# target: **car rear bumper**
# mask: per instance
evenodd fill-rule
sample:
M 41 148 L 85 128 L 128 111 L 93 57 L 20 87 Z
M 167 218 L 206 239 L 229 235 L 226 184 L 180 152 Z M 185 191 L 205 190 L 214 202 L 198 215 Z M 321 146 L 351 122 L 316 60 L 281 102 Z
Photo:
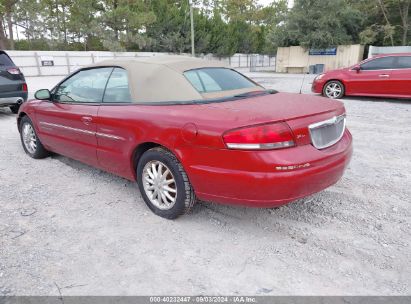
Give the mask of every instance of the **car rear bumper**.
M 268 157 L 264 156 L 260 158 L 256 154 L 255 161 L 260 162 L 262 158 L 267 161 L 270 171 L 258 172 L 246 170 L 233 170 L 202 166 L 191 166 L 188 171 L 190 179 L 194 187 L 197 197 L 202 200 L 226 204 L 244 205 L 254 207 L 276 207 L 323 190 L 337 182 L 342 176 L 351 158 L 352 152 L 352 136 L 347 130 L 341 140 L 333 146 L 323 150 L 318 150 L 311 145 L 307 145 L 275 151 L 243 152 L 241 153 L 270 153 L 278 156 Z M 256 164 L 259 168 L 262 164 Z M 252 157 L 248 159 L 252 161 Z
M 15 92 L 4 92 L 0 93 L 0 106 L 7 106 L 11 105 L 20 104 L 26 101 L 27 99 L 27 92 L 17 91 L 13 91 Z

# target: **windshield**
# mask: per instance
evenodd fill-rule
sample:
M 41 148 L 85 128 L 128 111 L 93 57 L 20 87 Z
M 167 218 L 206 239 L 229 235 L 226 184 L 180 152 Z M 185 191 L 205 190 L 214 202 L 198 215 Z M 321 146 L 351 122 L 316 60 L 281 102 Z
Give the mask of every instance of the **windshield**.
M 215 93 L 229 91 L 234 91 L 246 89 L 251 89 L 246 91 L 254 91 L 253 89 L 261 90 L 261 87 L 256 84 L 241 74 L 233 70 L 225 68 L 203 68 L 186 71 L 184 74 L 187 79 L 199 93 Z

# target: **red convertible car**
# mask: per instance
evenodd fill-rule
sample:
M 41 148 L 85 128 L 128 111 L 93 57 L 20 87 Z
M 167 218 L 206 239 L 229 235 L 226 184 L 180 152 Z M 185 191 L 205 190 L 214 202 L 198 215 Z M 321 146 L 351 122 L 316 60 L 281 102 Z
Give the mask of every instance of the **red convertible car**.
M 341 178 L 352 154 L 352 137 L 346 128 L 345 108 L 341 102 L 320 97 L 268 91 L 243 75 L 216 62 L 177 56 L 161 56 L 149 59 L 105 61 L 82 69 L 70 75 L 50 91 L 45 89 L 36 92 L 35 99 L 23 104 L 17 118 L 24 151 L 33 158 L 44 158 L 52 151 L 137 182 L 144 201 L 155 214 L 170 219 L 175 218 L 189 210 L 197 198 L 204 201 L 260 207 L 278 206 L 322 190 L 335 183 Z
M 331 71 L 318 75 L 315 79 L 312 86 L 312 91 L 334 99 L 341 98 L 344 96 L 368 96 L 379 97 L 402 98 L 411 98 L 411 53 L 405 53 L 401 54 L 393 54 L 379 55 L 348 68 L 340 69 Z

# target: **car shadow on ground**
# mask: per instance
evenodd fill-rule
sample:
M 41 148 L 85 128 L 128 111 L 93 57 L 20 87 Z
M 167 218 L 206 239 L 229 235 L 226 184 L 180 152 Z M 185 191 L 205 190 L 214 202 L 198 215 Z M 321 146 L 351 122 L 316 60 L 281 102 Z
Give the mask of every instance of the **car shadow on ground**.
M 10 108 L 0 108 L 0 119 L 2 119 L 15 116 L 16 115 L 12 113 L 9 109 Z
M 290 208 L 299 213 L 307 209 L 305 203 L 315 200 L 316 195 L 314 195 L 294 201 L 286 205 L 272 208 L 256 208 L 238 205 L 230 205 L 198 200 L 191 211 L 186 215 L 180 218 L 188 220 L 190 216 L 194 218 L 203 218 L 205 214 L 207 218 L 214 219 L 223 226 L 226 221 L 247 221 L 258 218 L 264 217 L 268 217 L 284 216 L 284 212 L 289 213 Z M 126 185 L 130 188 L 134 188 L 132 200 L 137 204 L 140 204 L 146 208 L 136 182 L 128 180 L 108 172 L 93 167 L 76 160 L 58 154 L 52 153 L 50 158 L 58 161 L 82 174 L 89 176 L 101 182 L 110 181 L 114 190 L 120 185 Z

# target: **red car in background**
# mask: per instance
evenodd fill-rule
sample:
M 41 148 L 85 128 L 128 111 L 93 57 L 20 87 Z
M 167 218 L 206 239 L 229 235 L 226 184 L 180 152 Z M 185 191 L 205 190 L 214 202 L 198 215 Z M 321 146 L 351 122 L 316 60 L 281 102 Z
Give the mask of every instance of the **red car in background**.
M 312 91 L 334 99 L 342 98 L 344 96 L 368 96 L 379 97 L 402 98 L 411 98 L 411 53 L 404 53 L 400 54 L 391 54 L 379 55 L 361 62 L 348 68 L 334 70 L 318 75 L 314 80 L 312 86 Z
M 23 104 L 18 115 L 18 125 L 24 150 L 32 158 L 43 158 L 55 152 L 137 182 L 144 201 L 155 214 L 171 219 L 187 212 L 198 198 L 204 201 L 260 207 L 278 206 L 322 190 L 337 182 L 343 174 L 352 154 L 352 137 L 345 124 L 345 108 L 341 102 L 320 97 L 268 91 L 243 75 L 216 62 L 210 62 L 192 58 L 160 56 L 151 59 L 106 61 L 79 70 L 66 78 L 50 91 L 46 89 L 37 91 L 34 99 Z

